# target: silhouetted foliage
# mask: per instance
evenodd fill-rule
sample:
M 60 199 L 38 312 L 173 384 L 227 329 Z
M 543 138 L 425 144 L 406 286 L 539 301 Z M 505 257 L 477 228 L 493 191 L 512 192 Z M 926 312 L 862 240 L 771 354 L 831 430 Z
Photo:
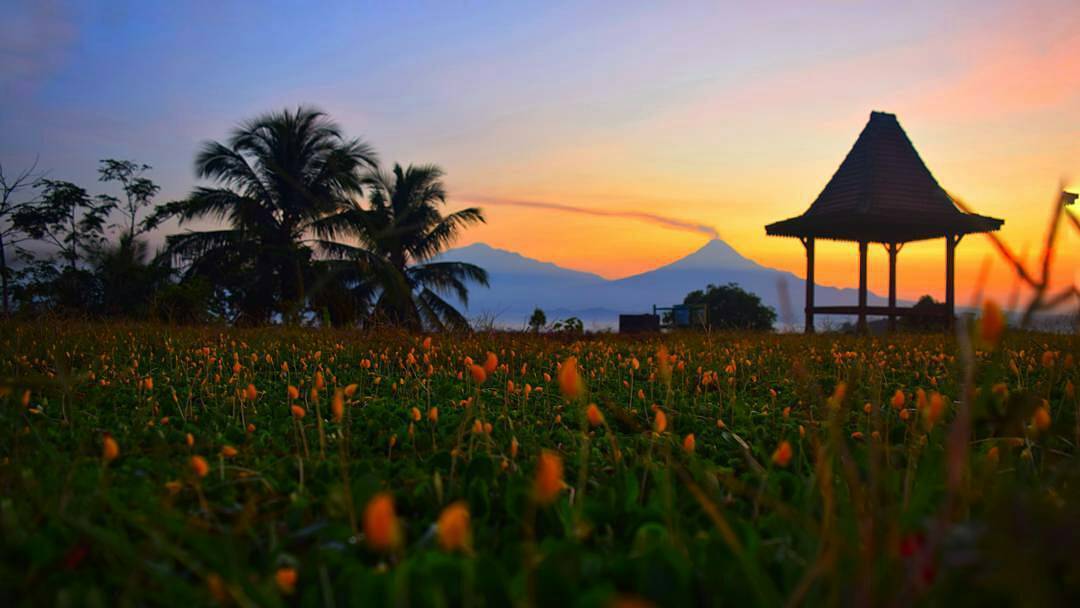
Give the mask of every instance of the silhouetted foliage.
M 547 317 L 543 310 L 539 308 L 535 308 L 528 322 L 530 330 L 535 333 L 539 333 L 547 323 Z
M 899 320 L 899 327 L 910 330 L 939 330 L 947 327 L 947 309 L 945 304 L 937 302 L 931 295 L 922 295 L 912 308 L 910 315 L 903 317 Z
M 46 242 L 58 250 L 57 256 L 69 270 L 75 270 L 88 254 L 105 241 L 105 224 L 109 214 L 115 207 L 115 202 L 105 197 L 92 198 L 86 190 L 70 182 L 44 179 L 39 182 L 42 190 L 41 198 L 20 208 L 13 216 L 13 222 L 17 229 L 34 239 Z
M 12 271 L 9 262 L 9 247 L 13 247 L 30 237 L 23 233 L 13 220 L 14 216 L 32 202 L 23 198 L 26 193 L 35 190 L 42 175 L 37 170 L 36 160 L 30 167 L 14 175 L 7 175 L 0 164 L 0 298 L 3 312 L 6 316 L 11 312 L 11 293 Z
M 302 107 L 257 117 L 236 129 L 226 144 L 208 141 L 195 159 L 197 176 L 219 182 L 219 187 L 198 187 L 188 199 L 161 206 L 149 222 L 155 226 L 168 217 L 177 217 L 182 225 L 200 217 L 228 221 L 225 229 L 191 232 L 168 236 L 168 252 L 178 261 L 187 277 L 204 277 L 228 304 L 235 321 L 246 323 L 267 323 L 277 314 L 288 321 L 297 322 L 306 306 L 307 286 L 313 275 L 313 253 L 306 241 L 314 223 L 362 193 L 362 169 L 375 167 L 375 150 L 358 139 L 346 139 L 338 126 L 319 111 Z
M 683 305 L 705 305 L 707 309 L 707 323 L 710 327 L 718 329 L 741 329 L 771 331 L 777 317 L 775 311 L 770 307 L 765 306 L 757 295 L 746 291 L 733 282 L 722 286 L 708 285 L 705 290 L 696 290 L 685 296 Z
M 460 262 L 431 260 L 450 245 L 465 227 L 485 221 L 480 209 L 468 208 L 444 216 L 438 208 L 446 202 L 442 170 L 432 165 L 402 167 L 396 163 L 391 174 L 372 172 L 363 180 L 370 193 L 366 207 L 358 203 L 345 204 L 338 212 L 312 224 L 314 232 L 322 236 L 319 246 L 330 257 L 348 264 L 329 262 L 323 268 L 339 276 L 358 304 L 366 298 L 371 300 L 370 320 L 411 328 L 466 329 L 469 321 L 443 297 L 451 294 L 467 304 L 468 294 L 466 283 L 470 280 L 487 286 L 487 272 L 474 265 Z M 359 243 L 352 246 L 335 240 L 343 237 Z
M 128 241 L 133 242 L 138 235 L 150 228 L 144 223 L 140 225 L 138 218 L 139 211 L 151 204 L 153 197 L 159 192 L 160 187 L 150 179 L 144 176 L 145 172 L 151 169 L 150 165 L 142 164 L 127 160 L 104 159 L 100 161 L 99 174 L 99 182 L 117 182 L 121 184 L 125 199 L 124 204 L 121 208 L 128 221 L 127 232 Z M 105 195 L 119 208 L 120 202 L 118 198 Z
M 0 272 L 3 276 L 5 311 L 11 291 L 22 312 L 158 318 L 174 322 L 204 322 L 216 319 L 245 324 L 295 323 L 319 317 L 327 324 L 388 323 L 413 329 L 468 329 L 468 320 L 443 297 L 451 295 L 467 303 L 467 282 L 487 283 L 486 271 L 470 264 L 432 260 L 452 243 L 464 228 L 484 220 L 479 209 L 472 208 L 445 215 L 438 208 L 447 201 L 440 168 L 433 166 L 395 166 L 390 175 L 378 172 L 374 150 L 358 139 L 349 139 L 323 113 L 307 107 L 260 116 L 238 127 L 226 143 L 207 142 L 196 157 L 196 174 L 217 184 L 195 189 L 188 198 L 158 206 L 146 219 L 139 218 L 161 188 L 147 176 L 150 165 L 107 158 L 99 166 L 99 181 L 118 184 L 123 196 L 93 195 L 71 182 L 36 178 L 33 168 L 8 181 L 0 168 Z M 197 219 L 215 219 L 226 223 L 221 229 L 185 232 L 168 236 L 165 251 L 153 257 L 140 235 L 176 218 L 181 226 Z M 16 273 L 7 266 L 6 247 L 27 240 L 40 241 L 35 250 L 17 249 L 21 263 Z M 33 186 L 41 195 L 25 202 L 15 195 Z M 118 208 L 125 221 L 108 225 L 110 214 Z

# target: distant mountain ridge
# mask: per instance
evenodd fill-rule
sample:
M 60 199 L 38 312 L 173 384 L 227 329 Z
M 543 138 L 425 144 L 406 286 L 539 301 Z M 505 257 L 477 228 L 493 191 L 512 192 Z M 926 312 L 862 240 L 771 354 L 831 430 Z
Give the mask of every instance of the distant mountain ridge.
M 781 315 L 781 324 L 786 307 L 794 318 L 786 321 L 801 323 L 804 293 L 804 280 L 791 273 L 764 266 L 742 255 L 727 243 L 719 239 L 713 239 L 691 254 L 653 270 L 620 279 L 610 280 L 591 273 L 569 269 L 480 243 L 445 251 L 438 259 L 473 263 L 489 271 L 489 289 L 474 285 L 470 287 L 467 315 L 472 318 L 483 318 L 505 327 L 523 327 L 535 307 L 545 311 L 550 321 L 572 316 L 581 317 L 588 329 L 616 327 L 618 314 L 651 312 L 653 305 L 664 306 L 681 303 L 686 294 L 709 284 L 735 283 L 758 296 Z M 858 297 L 856 289 L 816 285 L 815 302 L 821 306 L 855 304 Z M 780 283 L 787 285 L 788 307 L 780 304 Z M 868 298 L 870 304 L 885 304 L 885 298 L 871 293 Z

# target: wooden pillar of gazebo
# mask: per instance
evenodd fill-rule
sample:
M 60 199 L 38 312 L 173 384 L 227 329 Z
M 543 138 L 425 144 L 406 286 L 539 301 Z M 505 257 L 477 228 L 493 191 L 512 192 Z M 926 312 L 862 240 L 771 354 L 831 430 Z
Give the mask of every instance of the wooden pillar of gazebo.
M 801 240 L 806 250 L 807 264 L 805 287 L 805 333 L 814 333 L 814 302 L 815 280 L 814 272 L 815 260 L 815 244 L 813 236 Z
M 945 296 L 946 304 L 946 322 L 948 327 L 952 328 L 955 321 L 955 252 L 957 244 L 961 241 L 962 235 L 946 234 L 946 292 Z
M 889 259 L 889 280 L 888 305 L 890 312 L 888 319 L 888 326 L 890 331 L 895 331 L 897 318 L 895 314 L 896 304 L 896 288 L 897 256 L 902 246 L 902 243 L 894 243 L 886 243 L 885 246 Z
M 865 241 L 859 241 L 859 276 L 858 315 L 857 328 L 859 332 L 865 332 L 867 329 L 867 269 L 868 243 Z

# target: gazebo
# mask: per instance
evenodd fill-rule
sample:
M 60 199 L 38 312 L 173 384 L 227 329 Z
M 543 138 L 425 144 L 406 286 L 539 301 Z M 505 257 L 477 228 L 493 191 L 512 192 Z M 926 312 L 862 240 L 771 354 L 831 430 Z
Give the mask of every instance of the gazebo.
M 912 314 L 912 309 L 896 307 L 896 263 L 898 254 L 906 242 L 940 238 L 946 239 L 946 284 L 944 313 L 949 324 L 955 319 L 955 248 L 965 234 L 997 231 L 1005 220 L 962 212 L 936 181 L 893 114 L 872 111 L 869 121 L 842 163 L 821 193 L 803 215 L 766 225 L 766 235 L 798 238 L 804 245 L 807 257 L 805 314 L 807 334 L 814 332 L 814 314 L 858 315 L 858 328 L 865 331 L 867 315 L 888 316 L 890 329 L 895 329 L 896 317 Z M 859 300 L 857 306 L 814 306 L 814 252 L 816 239 L 857 242 L 859 247 Z M 882 243 L 889 257 L 889 285 L 888 306 L 867 306 L 867 255 L 869 243 Z

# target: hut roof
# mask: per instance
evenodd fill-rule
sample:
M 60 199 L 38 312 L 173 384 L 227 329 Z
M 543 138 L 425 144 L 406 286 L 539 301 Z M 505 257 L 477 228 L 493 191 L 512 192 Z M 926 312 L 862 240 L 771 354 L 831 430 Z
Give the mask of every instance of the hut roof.
M 766 234 L 775 236 L 808 237 L 848 241 L 903 242 L 998 230 L 1004 220 L 962 212 L 932 175 L 893 114 L 872 111 L 869 121 L 839 168 L 807 211 L 802 215 L 767 225 Z

